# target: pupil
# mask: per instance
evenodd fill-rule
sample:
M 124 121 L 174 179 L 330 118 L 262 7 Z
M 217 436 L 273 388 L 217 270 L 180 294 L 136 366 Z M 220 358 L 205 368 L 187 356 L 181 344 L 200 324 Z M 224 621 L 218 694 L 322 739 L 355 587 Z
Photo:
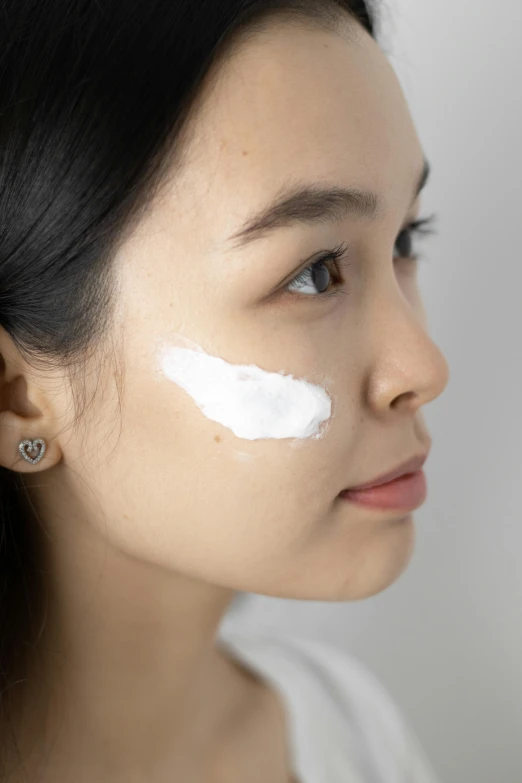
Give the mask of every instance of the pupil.
M 399 257 L 404 258 L 411 257 L 413 250 L 413 244 L 411 235 L 409 231 L 403 230 L 399 235 L 396 242 L 396 245 L 398 252 Z
M 318 288 L 319 292 L 322 293 L 327 290 L 327 289 L 330 284 L 330 273 L 326 266 L 324 261 L 320 261 L 313 269 L 313 281 L 314 285 Z

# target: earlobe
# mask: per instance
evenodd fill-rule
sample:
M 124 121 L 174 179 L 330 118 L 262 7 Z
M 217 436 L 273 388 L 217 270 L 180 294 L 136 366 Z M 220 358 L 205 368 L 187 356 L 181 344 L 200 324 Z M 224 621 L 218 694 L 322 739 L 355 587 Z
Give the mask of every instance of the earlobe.
M 44 457 L 46 450 L 46 443 L 44 439 L 40 438 L 33 439 L 24 439 L 19 444 L 19 452 L 24 459 L 31 464 L 36 464 Z
M 16 472 L 33 472 L 46 469 L 59 462 L 61 455 L 57 442 L 49 435 L 47 417 L 41 412 L 46 410 L 45 399 L 39 400 L 40 391 L 37 384 L 29 390 L 22 360 L 18 358 L 15 362 L 9 349 L 0 353 L 0 465 Z
M 58 445 L 54 440 L 36 433 L 36 422 L 29 423 L 27 419 L 11 411 L 2 410 L 0 414 L 0 465 L 15 472 L 33 472 L 44 470 L 57 464 L 61 458 L 61 453 Z M 35 434 L 31 433 L 31 428 Z

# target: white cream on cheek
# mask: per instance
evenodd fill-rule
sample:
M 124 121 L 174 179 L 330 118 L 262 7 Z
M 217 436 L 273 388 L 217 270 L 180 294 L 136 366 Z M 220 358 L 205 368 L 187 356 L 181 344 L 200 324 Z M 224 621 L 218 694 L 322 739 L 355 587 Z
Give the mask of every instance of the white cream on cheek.
M 237 437 L 250 440 L 273 438 L 305 438 L 321 436 L 320 427 L 331 416 L 331 399 L 322 387 L 280 372 L 268 372 L 254 365 L 237 365 L 208 354 L 196 345 L 196 349 L 174 346 L 163 346 L 159 352 L 159 364 L 164 375 L 188 393 L 206 417 L 230 429 Z

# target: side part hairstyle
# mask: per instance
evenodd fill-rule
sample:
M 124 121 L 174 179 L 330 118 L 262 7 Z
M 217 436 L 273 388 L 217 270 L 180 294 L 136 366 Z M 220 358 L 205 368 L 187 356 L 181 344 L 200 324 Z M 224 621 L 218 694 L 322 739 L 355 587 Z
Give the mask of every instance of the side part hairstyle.
M 115 285 L 111 259 L 156 196 L 165 176 L 180 165 L 190 122 L 207 76 L 242 42 L 277 19 L 335 31 L 347 14 L 375 38 L 372 8 L 362 0 L 128 0 L 2 0 L 0 18 L 0 325 L 26 362 L 36 369 L 62 368 L 71 380 L 75 405 L 75 427 L 88 403 L 82 384 L 82 369 L 88 356 L 115 357 L 111 326 Z M 20 472 L 0 466 L 0 726 L 9 726 L 9 698 L 27 675 L 28 662 L 44 623 L 46 598 L 45 571 L 40 554 L 43 533 Z M 0 434 L 2 438 L 1 416 L 9 401 L 0 391 Z M 5 361 L 0 353 L 0 373 L 5 374 Z

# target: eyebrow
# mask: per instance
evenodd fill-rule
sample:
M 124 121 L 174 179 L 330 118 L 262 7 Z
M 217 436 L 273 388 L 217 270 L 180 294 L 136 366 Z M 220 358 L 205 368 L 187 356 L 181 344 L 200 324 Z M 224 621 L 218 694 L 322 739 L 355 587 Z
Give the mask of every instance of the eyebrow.
M 341 187 L 321 186 L 314 183 L 294 186 L 280 194 L 274 202 L 247 220 L 240 229 L 225 241 L 232 243 L 233 249 L 238 249 L 260 239 L 273 230 L 290 226 L 297 223 L 308 224 L 340 220 L 349 215 L 374 221 L 382 214 L 383 208 L 382 198 L 375 192 Z M 425 158 L 423 168 L 416 182 L 411 204 L 413 204 L 427 183 L 430 173 L 430 164 Z

